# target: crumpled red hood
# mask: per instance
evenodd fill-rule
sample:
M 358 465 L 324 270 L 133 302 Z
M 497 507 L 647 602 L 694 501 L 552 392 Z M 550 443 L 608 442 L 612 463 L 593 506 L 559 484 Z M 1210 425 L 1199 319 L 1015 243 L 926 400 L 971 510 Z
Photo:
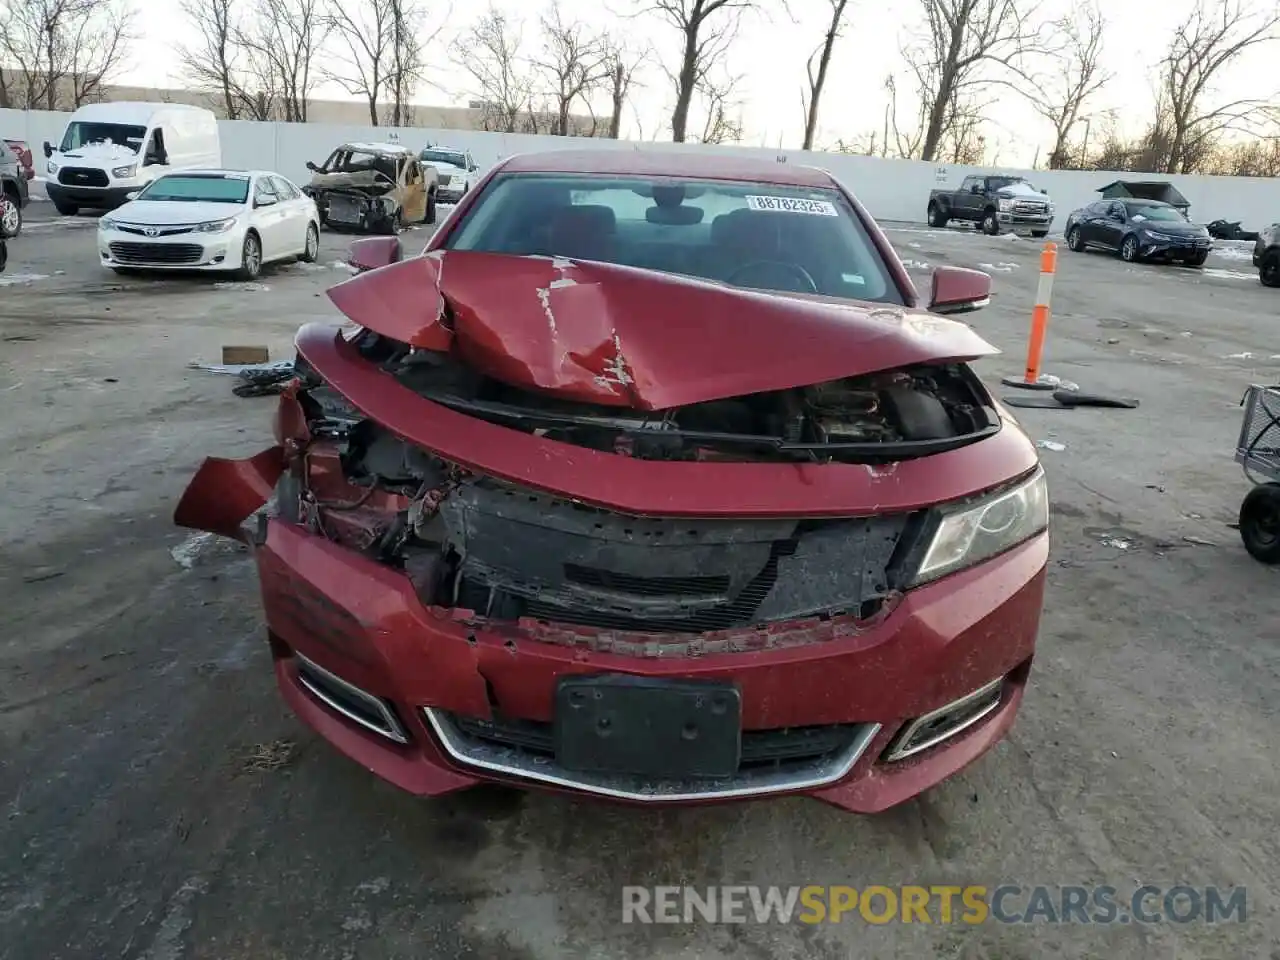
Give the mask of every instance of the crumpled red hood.
M 966 325 L 914 309 L 750 291 L 653 271 L 591 261 L 451 251 L 436 251 L 352 277 L 328 291 L 333 303 L 356 324 L 417 347 L 454 354 L 485 375 L 514 386 L 588 403 L 653 410 L 813 384 L 931 361 L 968 360 L 1000 352 Z

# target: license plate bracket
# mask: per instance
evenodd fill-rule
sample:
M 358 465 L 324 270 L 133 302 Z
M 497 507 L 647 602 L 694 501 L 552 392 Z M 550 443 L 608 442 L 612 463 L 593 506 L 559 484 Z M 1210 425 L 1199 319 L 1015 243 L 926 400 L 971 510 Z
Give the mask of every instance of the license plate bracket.
M 563 677 L 557 685 L 554 731 L 557 763 L 568 770 L 601 774 L 633 775 L 658 779 L 725 779 L 736 774 L 741 755 L 741 697 L 737 688 L 729 684 L 613 675 Z

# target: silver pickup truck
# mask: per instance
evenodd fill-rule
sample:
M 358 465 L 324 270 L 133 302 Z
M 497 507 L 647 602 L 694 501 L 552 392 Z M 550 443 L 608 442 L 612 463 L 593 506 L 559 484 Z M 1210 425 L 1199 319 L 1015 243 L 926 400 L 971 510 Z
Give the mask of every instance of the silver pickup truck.
M 1053 220 L 1054 206 L 1047 193 L 1038 190 L 1022 177 L 1009 175 L 975 175 L 965 177 L 959 190 L 931 190 L 927 211 L 930 226 L 943 227 L 952 220 L 973 222 L 985 232 L 992 235 L 1014 230 L 1028 230 L 1033 237 L 1046 237 Z

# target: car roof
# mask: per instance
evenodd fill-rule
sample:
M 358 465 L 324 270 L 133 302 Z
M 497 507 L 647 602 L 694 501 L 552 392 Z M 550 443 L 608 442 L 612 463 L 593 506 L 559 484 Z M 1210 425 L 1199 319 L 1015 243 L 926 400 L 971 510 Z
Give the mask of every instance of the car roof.
M 172 171 L 162 174 L 160 178 L 176 176 L 194 177 L 205 176 L 210 177 L 229 176 L 242 177 L 275 176 L 284 179 L 288 179 L 278 172 L 262 170 L 252 170 L 225 168 L 210 169 L 202 168 L 195 168 Z
M 156 113 L 163 111 L 199 113 L 213 115 L 208 109 L 186 104 L 133 101 L 122 101 L 83 105 L 74 111 L 71 119 L 92 122 L 113 122 L 132 125 L 147 125 Z
M 664 150 L 617 149 L 551 151 L 513 155 L 500 166 L 503 172 L 599 174 L 684 177 L 759 182 L 786 186 L 831 188 L 837 184 L 829 173 L 814 167 L 726 154 Z

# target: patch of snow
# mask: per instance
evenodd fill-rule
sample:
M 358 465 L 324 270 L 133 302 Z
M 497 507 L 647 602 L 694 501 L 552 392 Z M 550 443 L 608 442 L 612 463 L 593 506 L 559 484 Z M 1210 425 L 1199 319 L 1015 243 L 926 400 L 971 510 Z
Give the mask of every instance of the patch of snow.
M 207 549 L 216 539 L 216 535 L 208 532 L 194 533 L 182 543 L 172 548 L 170 552 L 174 560 L 183 568 L 189 570 L 193 568 L 203 551 Z
M 345 261 L 337 260 L 332 263 L 332 269 L 345 270 L 353 275 L 358 273 L 358 269 Z
M 1036 447 L 1056 452 L 1061 452 L 1066 450 L 1066 445 L 1056 441 L 1050 440 L 1042 440 L 1036 442 Z
M 1244 273 L 1244 272 L 1212 268 L 1204 268 L 1199 272 L 1204 276 L 1232 280 L 1248 280 L 1252 281 L 1257 279 L 1257 273 Z
M 922 244 L 913 241 L 908 243 L 907 245 L 912 248 L 917 249 L 922 249 Z
M 1254 353 L 1246 351 L 1244 352 L 1228 355 L 1222 358 L 1224 359 L 1250 360 L 1254 358 Z
M 308 273 L 327 272 L 332 268 L 323 264 L 298 261 L 294 263 L 281 265 L 278 269 L 289 269 Z
M 925 261 L 919 261 L 911 259 L 903 259 L 903 266 L 908 270 L 918 270 L 923 271 L 931 269 L 931 265 Z
M 1222 259 L 1238 261 L 1251 261 L 1253 256 L 1252 251 L 1252 244 L 1248 247 L 1230 246 L 1218 246 L 1225 241 L 1217 241 L 1211 251 L 1211 254 Z
M 1100 543 L 1105 546 L 1121 550 L 1127 550 L 1131 549 L 1133 545 L 1132 541 L 1119 537 L 1109 536 L 1101 539 Z
M 230 290 L 250 292 L 267 292 L 270 288 L 266 285 L 258 282 L 238 281 L 221 281 L 213 284 L 215 289 Z
M 5 275 L 0 275 L 0 286 L 25 285 L 50 278 L 46 275 L 34 274 L 7 274 Z
M 1000 262 L 995 264 L 985 263 L 977 263 L 979 269 L 995 272 L 1011 272 L 1020 266 L 1015 263 Z
M 1022 239 L 1018 234 L 1014 233 L 1008 233 L 1002 235 L 1005 239 L 1013 241 L 1019 241 Z

